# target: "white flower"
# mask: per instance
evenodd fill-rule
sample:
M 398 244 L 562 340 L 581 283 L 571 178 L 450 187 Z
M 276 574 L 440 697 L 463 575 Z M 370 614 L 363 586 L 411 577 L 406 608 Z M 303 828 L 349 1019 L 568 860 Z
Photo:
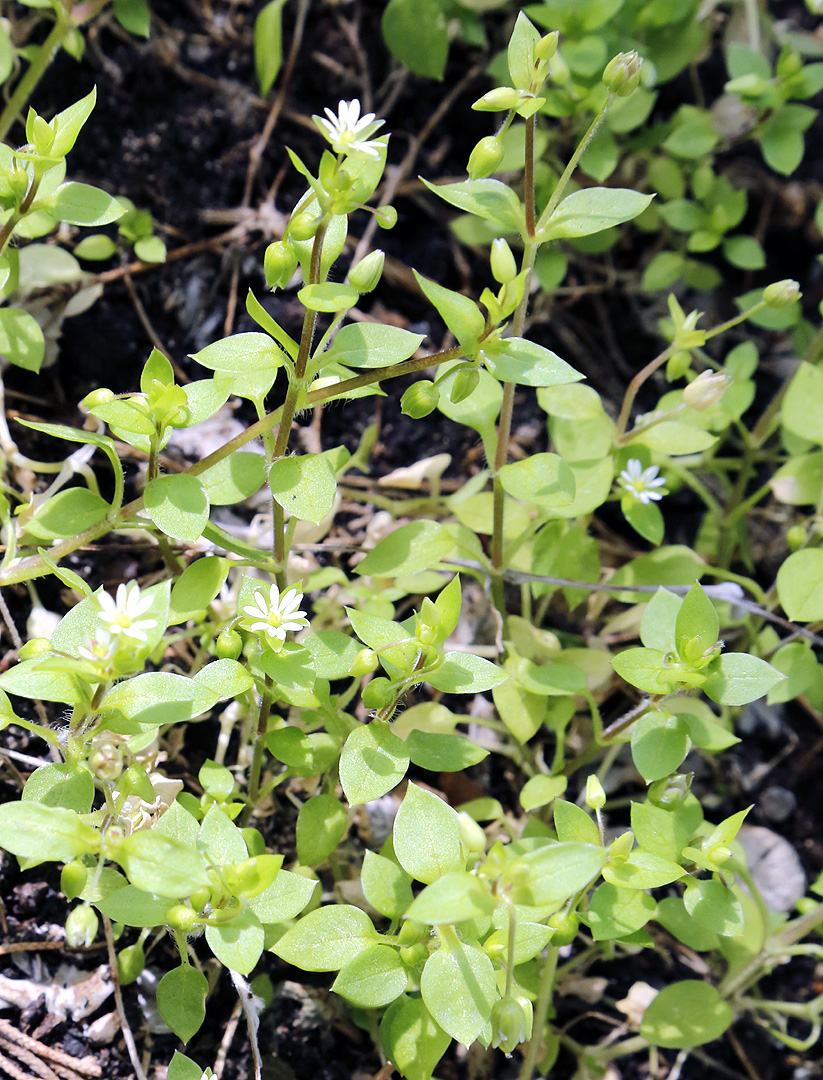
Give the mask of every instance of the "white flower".
M 242 622 L 252 632 L 260 632 L 265 634 L 271 647 L 276 651 L 280 649 L 288 631 L 297 631 L 309 625 L 305 611 L 298 609 L 304 595 L 294 587 L 287 590 L 281 596 L 277 584 L 271 584 L 268 603 L 262 588 L 254 592 L 254 604 L 243 607 L 246 618 Z
M 81 656 L 93 662 L 108 660 L 112 651 L 114 640 L 112 633 L 105 629 L 97 629 L 89 642 L 88 646 L 79 646 L 78 651 Z
M 152 597 L 142 596 L 141 591 L 136 582 L 132 581 L 127 584 L 122 583 L 118 586 L 115 599 L 104 591 L 96 597 L 100 610 L 100 619 L 107 624 L 108 632 L 115 636 L 122 634 L 126 637 L 143 642 L 147 641 L 146 631 L 155 628 L 158 620 L 139 618 L 151 607 Z
M 314 115 L 313 118 L 324 137 L 330 142 L 335 152 L 345 154 L 360 154 L 377 159 L 382 144 L 370 138 L 385 121 L 375 121 L 375 113 L 368 113 L 360 117 L 360 103 L 358 98 L 348 102 L 339 101 L 337 116 L 329 107 L 324 110 L 328 119 Z
M 657 466 L 651 466 L 644 469 L 641 461 L 637 459 L 630 459 L 625 469 L 619 474 L 618 483 L 626 492 L 639 502 L 646 505 L 653 501 L 660 501 L 666 492 L 657 489 L 665 487 L 665 479 L 658 475 L 659 470 Z

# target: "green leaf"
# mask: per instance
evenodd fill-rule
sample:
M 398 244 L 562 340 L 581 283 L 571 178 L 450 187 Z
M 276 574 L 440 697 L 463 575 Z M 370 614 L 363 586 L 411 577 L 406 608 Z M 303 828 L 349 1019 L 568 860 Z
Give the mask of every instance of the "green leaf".
M 404 778 L 409 765 L 409 757 L 405 743 L 392 732 L 388 722 L 376 720 L 370 724 L 358 727 L 348 737 L 341 753 L 339 771 L 341 785 L 348 801 L 352 805 L 363 804 L 381 797 L 399 784 Z
M 357 289 L 349 285 L 329 282 L 305 286 L 298 291 L 298 299 L 306 308 L 318 312 L 336 313 L 352 307 L 357 303 L 360 295 Z
M 477 764 L 488 756 L 488 751 L 478 746 L 463 735 L 412 730 L 405 741 L 406 750 L 412 763 L 418 767 L 433 772 L 459 772 Z
M 676 863 L 663 857 L 636 849 L 623 861 L 608 864 L 603 869 L 603 877 L 613 885 L 627 889 L 648 889 L 660 887 L 670 883 L 684 876 L 685 870 Z
M 322 355 L 322 364 L 333 361 L 355 368 L 383 368 L 402 362 L 412 356 L 424 340 L 423 335 L 414 334 L 402 328 L 378 323 L 352 323 L 339 331 L 330 350 Z
M 394 852 L 401 866 L 413 878 L 429 885 L 451 870 L 464 870 L 464 858 L 457 813 L 446 803 L 433 793 L 410 783 L 396 817 L 393 832 Z
M 599 232 L 635 218 L 649 206 L 654 197 L 628 189 L 595 187 L 582 189 L 564 198 L 552 215 L 546 227 L 541 233 L 541 239 L 577 238 Z
M 45 341 L 42 330 L 36 320 L 27 312 L 15 307 L 2 307 L 0 311 L 0 354 L 12 364 L 35 373 L 39 372 L 43 361 L 45 349 Z
M 323 863 L 334 851 L 347 830 L 348 824 L 346 810 L 336 798 L 328 794 L 318 794 L 309 799 L 301 808 L 297 818 L 296 831 L 297 854 L 301 864 L 308 866 L 315 866 Z
M 638 443 L 648 447 L 654 452 L 669 456 L 679 456 L 699 453 L 713 446 L 717 441 L 717 437 L 702 429 L 685 422 L 672 420 L 662 422 L 643 432 L 635 438 L 631 438 L 630 443 Z
M 111 508 L 108 502 L 99 495 L 84 487 L 74 487 L 53 494 L 36 514 L 25 523 L 25 534 L 40 541 L 49 541 L 62 537 L 73 536 L 105 519 Z
M 522 385 L 542 387 L 572 383 L 584 377 L 552 351 L 527 339 L 516 337 L 502 338 L 485 348 L 486 363 L 494 376 L 504 382 L 512 382 Z
M 480 693 L 490 689 L 506 681 L 509 677 L 503 670 L 489 660 L 471 653 L 448 652 L 444 663 L 439 667 L 425 676 L 425 680 L 436 689 L 444 693 Z
M 184 964 L 163 975 L 157 987 L 157 1004 L 162 1019 L 173 1032 L 185 1043 L 199 1030 L 205 1019 L 205 1002 L 209 987 L 207 978 L 200 971 L 188 964 Z
M 521 805 L 526 812 L 539 808 L 548 804 L 564 793 L 568 782 L 565 776 L 547 776 L 540 774 L 529 779 L 523 787 L 519 796 Z
M 420 998 L 402 998 L 389 1007 L 383 1017 L 380 1028 L 381 1041 L 388 1057 L 406 1080 L 430 1080 L 439 1061 L 451 1042 L 451 1037 L 437 1024 Z
M 588 923 L 595 941 L 619 939 L 635 932 L 643 927 L 655 915 L 657 904 L 651 896 L 641 891 L 629 891 L 620 889 L 605 881 L 597 888 L 592 896 L 588 916 Z
M 208 556 L 191 563 L 173 585 L 170 598 L 169 625 L 179 624 L 194 618 L 203 613 L 220 591 L 228 575 L 229 563 L 226 559 L 215 556 Z
M 98 226 L 110 223 L 123 216 L 125 210 L 118 200 L 97 187 L 77 182 L 68 182 L 58 188 L 49 210 L 57 220 L 73 225 Z
M 415 899 L 406 912 L 406 917 L 431 925 L 451 924 L 490 915 L 496 905 L 487 885 L 476 876 L 464 871 L 451 871 L 426 887 Z
M 670 692 L 674 685 L 674 677 L 669 675 L 663 664 L 664 654 L 659 649 L 643 648 L 631 648 L 621 652 L 612 658 L 612 664 L 616 672 L 630 684 L 647 693 L 664 694 Z
M 273 884 L 257 896 L 247 900 L 247 905 L 264 924 L 282 923 L 297 916 L 310 903 L 319 882 L 315 879 L 280 869 Z
M 730 653 L 722 655 L 705 669 L 708 673 L 703 689 L 708 697 L 719 704 L 737 706 L 743 705 L 764 696 L 785 677 L 765 661 L 760 658 L 744 653 Z
M 601 840 L 599 830 L 595 820 L 582 808 L 567 800 L 555 799 L 553 807 L 554 822 L 558 838 L 561 842 L 576 842 L 601 846 Z
M 26 781 L 22 795 L 23 802 L 32 801 L 48 807 L 62 807 L 82 815 L 90 813 L 94 797 L 94 782 L 91 774 L 87 768 L 68 762 L 45 765 L 35 770 Z
M 263 952 L 265 935 L 261 923 L 253 912 L 246 910 L 230 921 L 207 927 L 205 935 L 207 943 L 218 960 L 226 967 L 243 975 L 250 974 Z
M 150 34 L 151 15 L 146 0 L 114 0 L 113 9 L 115 17 L 124 29 L 133 34 L 147 38 Z
M 51 149 L 50 154 L 55 157 L 64 157 L 74 146 L 76 139 L 94 108 L 96 103 L 96 86 L 87 95 L 60 112 L 53 118 L 52 125 L 56 133 Z
M 678 897 L 664 897 L 658 904 L 655 920 L 682 943 L 698 952 L 706 952 L 713 951 L 719 947 L 720 943 L 718 935 L 700 925 L 686 911 L 682 898 Z
M 663 540 L 665 528 L 663 516 L 659 507 L 654 503 L 643 504 L 639 502 L 630 495 L 626 494 L 621 497 L 621 510 L 625 519 L 637 533 L 653 545 L 659 545 Z
M 586 843 L 562 842 L 547 844 L 523 855 L 520 859 L 530 868 L 530 877 L 526 884 L 515 886 L 512 892 L 513 902 L 532 906 L 559 905 L 591 882 L 600 872 L 608 858 L 608 851 L 601 846 Z
M 358 908 L 348 905 L 330 905 L 313 910 L 282 936 L 272 948 L 273 952 L 285 961 L 306 971 L 329 971 L 341 969 L 367 949 L 378 943 L 378 935 L 368 915 Z
M 744 918 L 743 909 L 740 902 L 732 890 L 726 887 L 721 881 L 712 878 L 691 883 L 684 894 L 683 899 L 686 911 L 701 927 L 721 936 L 733 937 L 742 933 L 744 928 Z
M 705 1044 L 719 1038 L 731 1026 L 735 1013 L 713 985 L 699 980 L 685 980 L 663 987 L 645 1011 L 640 1027 L 640 1033 L 650 1044 L 672 1049 L 685 1049 Z
M 246 667 L 237 661 L 229 658 L 224 658 L 211 661 L 198 671 L 193 680 L 198 691 L 204 690 L 212 695 L 215 702 L 239 696 L 253 687 L 253 679 Z
M 443 8 L 436 0 L 389 0 L 382 15 L 381 28 L 386 45 L 397 60 L 415 74 L 438 80 L 442 79 L 448 54 L 449 42 L 447 22 Z
M 457 339 L 464 350 L 473 355 L 477 348 L 478 341 L 485 329 L 485 319 L 475 303 L 467 297 L 452 291 L 423 276 L 415 271 L 415 277 L 423 293 L 437 310 L 445 323 Z
M 454 552 L 455 542 L 452 536 L 444 526 L 434 520 L 419 520 L 400 526 L 385 537 L 356 566 L 357 574 L 379 577 L 395 577 L 401 574 L 412 574 L 436 567 L 445 558 Z
M 548 453 L 539 453 L 530 456 L 521 461 L 503 466 L 499 474 L 501 483 L 505 491 L 512 496 L 542 509 L 550 509 L 571 504 L 575 494 L 575 478 L 570 468 L 559 455 Z
M 165 925 L 168 910 L 174 903 L 168 898 L 145 892 L 132 885 L 128 885 L 107 895 L 95 903 L 96 907 L 113 921 L 132 927 L 152 927 Z
M 454 937 L 449 948 L 443 947 L 429 956 L 423 969 L 420 985 L 423 1001 L 434 1019 L 446 1032 L 467 1048 L 476 1040 L 489 1020 L 494 1003 L 499 997 L 492 962 L 485 952 Z
M 98 851 L 101 843 L 98 833 L 89 825 L 81 821 L 73 810 L 49 806 L 33 801 L 10 802 L 0 805 L 0 847 L 23 859 L 33 859 L 39 861 L 67 861 L 76 856 Z
M 203 366 L 216 371 L 232 373 L 248 373 L 256 371 L 275 371 L 282 364 L 284 355 L 278 346 L 268 335 L 255 332 L 247 332 L 225 338 L 190 356 Z
M 659 808 L 648 802 L 642 803 L 633 802 L 631 808 L 631 825 L 639 846 L 647 853 L 657 855 L 669 861 L 680 862 L 683 849 L 689 841 L 692 831 L 691 824 L 688 817 L 680 807 L 669 810 Z
M 200 824 L 196 846 L 199 853 L 207 858 L 208 862 L 218 865 L 225 863 L 237 863 L 245 861 L 249 855 L 241 832 L 223 808 L 216 803 L 213 803 Z
M 176 1050 L 168 1069 L 166 1080 L 202 1080 L 205 1071 L 191 1059 Z
M 688 662 L 695 662 L 716 644 L 718 638 L 720 625 L 718 616 L 712 603 L 698 582 L 689 591 L 680 607 L 676 620 L 676 641 L 677 649 L 681 657 Z
M 217 700 L 208 687 L 184 676 L 168 672 L 148 672 L 115 686 L 106 693 L 100 705 L 101 712 L 117 710 L 127 718 L 142 724 L 168 724 L 190 720 L 212 708 Z
M 680 717 L 666 711 L 651 709 L 642 715 L 636 725 L 631 739 L 632 756 L 636 767 L 647 784 L 663 778 L 676 771 L 692 747 L 687 726 Z
M 261 95 L 267 95 L 279 72 L 282 61 L 282 12 L 285 0 L 271 0 L 260 11 L 255 20 L 254 27 L 254 52 L 256 72 Z
M 160 476 L 149 482 L 144 493 L 144 504 L 147 512 L 155 526 L 168 536 L 186 542 L 192 543 L 199 539 L 209 519 L 210 506 L 208 496 L 201 481 L 197 477 L 184 473 Z
M 291 515 L 302 521 L 318 524 L 324 520 L 331 511 L 336 497 L 336 482 L 334 473 L 327 457 L 321 453 L 283 457 L 274 462 L 269 474 L 269 482 L 273 497 L 278 504 Z
M 812 365 L 804 362 L 800 364 L 786 391 L 781 412 L 782 425 L 798 437 L 819 444 L 823 444 L 823 371 Z
M 366 850 L 361 873 L 361 885 L 366 899 L 375 910 L 389 919 L 398 920 L 413 901 L 410 878 L 398 864 L 390 859 Z
M 244 501 L 259 491 L 266 479 L 266 461 L 264 455 L 248 452 L 236 451 L 208 469 L 199 474 L 198 478 L 211 505 L 229 505 Z
M 782 606 L 791 620 L 802 622 L 812 622 L 823 618 L 823 550 L 819 548 L 808 548 L 789 555 L 779 568 L 777 576 L 777 593 Z
M 640 628 L 640 637 L 644 646 L 664 653 L 676 651 L 675 632 L 677 617 L 683 602 L 682 598 L 662 587 L 651 598 L 641 619 Z
M 794 172 L 803 160 L 804 150 L 804 132 L 814 121 L 817 115 L 817 109 L 795 103 L 787 103 L 776 109 L 765 122 L 760 132 L 759 139 L 764 158 L 769 166 L 786 177 Z
M 407 987 L 408 977 L 405 967 L 396 950 L 388 946 L 377 944 L 366 949 L 342 968 L 332 985 L 331 989 L 353 1004 L 362 1008 L 373 1008 L 385 1006 L 400 996 Z
M 782 646 L 772 657 L 772 666 L 787 677 L 770 691 L 768 697 L 768 705 L 790 701 L 804 693 L 816 682 L 819 667 L 809 642 L 795 641 Z
M 422 180 L 430 190 L 448 203 L 480 218 L 492 222 L 504 231 L 521 233 L 525 226 L 525 216 L 519 199 L 511 187 L 493 179 L 487 179 L 440 185 L 432 183 Z
M 529 90 L 534 77 L 534 48 L 540 38 L 539 33 L 525 14 L 521 10 L 518 15 L 508 43 L 507 54 L 508 71 L 514 88 Z
M 61 670 L 56 668 L 53 662 L 36 660 L 29 660 L 18 663 L 0 677 L 0 689 L 15 695 L 47 701 L 57 701 L 72 705 L 89 704 L 91 692 L 87 683 L 70 670 Z
M 361 648 L 360 644 L 348 634 L 332 630 L 322 630 L 310 635 L 305 643 L 313 658 L 316 675 L 320 678 L 332 680 L 347 677 Z
M 764 268 L 766 264 L 766 256 L 760 243 L 754 236 L 736 235 L 725 240 L 723 244 L 723 253 L 728 262 L 741 269 L 748 270 L 759 270 Z
M 211 885 L 202 860 L 196 849 L 171 837 L 152 831 L 141 830 L 125 838 L 112 848 L 111 857 L 123 867 L 131 883 L 143 891 L 172 899 L 177 899 L 188 896 L 198 888 Z

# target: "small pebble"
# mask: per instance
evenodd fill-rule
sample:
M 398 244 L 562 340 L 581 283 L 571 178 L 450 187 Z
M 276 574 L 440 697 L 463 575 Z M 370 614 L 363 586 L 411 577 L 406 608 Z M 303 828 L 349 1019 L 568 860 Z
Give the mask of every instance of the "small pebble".
M 797 799 L 793 792 L 783 787 L 774 785 L 762 791 L 758 800 L 758 807 L 763 816 L 770 821 L 776 823 L 786 821 L 795 811 L 797 807 Z

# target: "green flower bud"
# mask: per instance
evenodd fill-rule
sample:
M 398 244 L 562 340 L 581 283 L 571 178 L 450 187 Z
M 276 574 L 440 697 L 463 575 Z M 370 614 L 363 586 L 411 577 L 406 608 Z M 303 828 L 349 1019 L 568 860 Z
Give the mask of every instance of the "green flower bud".
M 521 1004 L 513 998 L 505 998 L 496 1002 L 492 1010 L 491 1020 L 492 1032 L 492 1046 L 500 1048 L 505 1054 L 510 1055 L 515 1048 L 528 1038 L 528 1020 L 525 1012 Z
M 190 901 L 193 908 L 198 913 L 202 914 L 212 899 L 212 892 L 209 887 L 203 886 L 190 895 Z
M 389 680 L 384 677 L 379 677 L 370 681 L 363 691 L 362 698 L 364 707 L 370 711 L 377 711 L 391 705 L 395 698 L 395 693 Z
M 763 300 L 769 308 L 778 310 L 786 308 L 797 301 L 802 294 L 798 283 L 791 279 L 786 279 L 769 285 L 763 290 Z
M 466 812 L 459 812 L 458 817 L 458 823 L 461 839 L 468 850 L 473 853 L 484 853 L 486 845 L 486 834 L 477 822 Z
M 517 267 L 515 259 L 508 242 L 503 238 L 497 238 L 492 243 L 490 257 L 492 274 L 497 282 L 504 284 L 514 279 L 517 275 Z
M 46 638 L 37 637 L 32 639 L 25 643 L 19 651 L 18 656 L 20 660 L 27 660 L 45 656 L 51 652 L 51 642 Z
M 467 167 L 469 177 L 473 180 L 486 178 L 492 175 L 502 163 L 504 156 L 504 150 L 501 140 L 495 136 L 486 136 L 479 141 L 472 150 Z
M 478 370 L 474 368 L 462 368 L 456 375 L 453 382 L 449 396 L 450 401 L 455 404 L 462 402 L 479 386 L 480 374 Z
M 802 548 L 807 543 L 807 531 L 802 525 L 798 524 L 790 527 L 787 532 L 786 536 L 788 547 L 792 553 Z
M 410 946 L 404 946 L 400 948 L 400 958 L 407 967 L 413 969 L 420 968 L 425 963 L 429 956 L 429 951 L 424 943 L 420 942 Z
M 577 936 L 580 924 L 579 916 L 574 913 L 561 912 L 554 913 L 549 919 L 547 925 L 555 931 L 550 941 L 552 945 L 559 947 L 571 944 Z
M 264 257 L 264 270 L 267 286 L 272 289 L 277 288 L 285 288 L 291 280 L 296 270 L 298 261 L 297 254 L 292 244 L 287 241 L 278 241 L 269 245 L 266 249 Z
M 99 921 L 96 913 L 87 903 L 73 909 L 68 915 L 65 926 L 65 932 L 67 945 L 72 948 L 87 947 L 93 943 L 99 928 Z
M 485 94 L 471 106 L 474 111 L 507 111 L 518 107 L 524 101 L 524 96 L 519 90 L 509 87 L 498 87 Z
M 90 410 L 114 400 L 115 394 L 109 388 L 100 388 L 90 392 L 85 396 L 81 403 L 84 408 Z
M 231 868 L 231 885 L 235 894 L 251 899 L 259 895 L 273 883 L 282 865 L 283 859 L 282 855 L 262 854 L 247 859 Z
M 49 154 L 55 139 L 56 133 L 52 126 L 41 116 L 34 114 L 33 119 L 31 136 L 30 140 L 33 144 L 37 153 L 45 157 Z
M 402 413 L 416 419 L 422 418 L 430 414 L 437 406 L 439 399 L 439 389 L 429 380 L 421 380 L 409 387 L 401 397 L 401 409 Z
M 599 779 L 595 774 L 590 774 L 587 779 L 585 793 L 585 802 L 588 807 L 594 810 L 598 810 L 602 809 L 606 801 L 606 794 Z
M 534 56 L 536 60 L 550 60 L 556 54 L 559 42 L 559 31 L 553 31 L 543 36 L 535 45 L 534 50 Z
M 634 844 L 634 835 L 630 830 L 615 839 L 610 846 L 609 851 L 610 862 L 619 863 L 625 861 L 631 852 Z
M 88 767 L 92 774 L 99 779 L 112 782 L 119 778 L 123 770 L 124 761 L 122 748 L 115 744 L 106 744 L 93 751 L 88 760 Z
M 384 251 L 378 249 L 372 252 L 349 270 L 348 282 L 362 294 L 372 292 L 379 282 L 382 275 L 385 259 Z
M 352 677 L 358 677 L 374 671 L 378 666 L 378 659 L 376 654 L 370 649 L 364 648 L 359 651 L 352 664 L 349 673 Z
M 790 78 L 800 73 L 803 68 L 803 60 L 799 54 L 790 50 L 785 50 L 779 55 L 776 65 L 776 75 L 781 78 Z
M 118 980 L 121 986 L 125 986 L 135 982 L 141 975 L 145 967 L 145 956 L 142 944 L 138 942 L 123 949 L 117 954 L 117 966 Z
M 648 789 L 648 798 L 649 802 L 661 809 L 673 809 L 682 803 L 689 793 L 693 777 L 693 773 L 687 774 L 675 774 L 654 782 Z
M 203 928 L 203 918 L 188 905 L 179 904 L 171 907 L 166 913 L 166 923 L 172 930 L 178 930 L 188 933 L 196 932 Z
M 708 861 L 716 866 L 720 866 L 727 862 L 732 857 L 733 853 L 726 845 L 717 845 L 710 849 L 707 855 Z
M 215 654 L 218 659 L 228 659 L 237 660 L 241 653 L 242 649 L 242 639 L 240 635 L 236 630 L 230 629 L 224 629 L 217 637 L 215 645 Z
M 423 924 L 413 919 L 406 919 L 400 928 L 397 939 L 400 946 L 409 946 L 414 945 L 422 941 L 427 933 L 427 927 Z
M 88 878 L 88 869 L 81 861 L 73 861 L 65 864 L 61 872 L 61 890 L 69 901 L 76 899 L 82 892 L 86 885 Z
M 610 92 L 622 97 L 630 95 L 638 86 L 640 79 L 643 61 L 636 51 L 618 53 L 605 67 L 602 79 Z
M 321 218 L 305 212 L 296 215 L 291 218 L 288 224 L 288 235 L 289 239 L 297 241 L 306 241 L 314 237 L 321 223 Z
M 260 831 L 252 827 L 246 827 L 241 830 L 250 857 L 260 856 L 266 853 L 265 841 Z
M 375 212 L 375 217 L 379 228 L 387 230 L 393 228 L 396 224 L 398 216 L 395 208 L 390 205 L 384 205 L 377 208 Z
M 732 380 L 730 376 L 723 372 L 704 371 L 699 374 L 696 379 L 683 390 L 683 399 L 687 406 L 696 411 L 704 411 L 721 400 Z

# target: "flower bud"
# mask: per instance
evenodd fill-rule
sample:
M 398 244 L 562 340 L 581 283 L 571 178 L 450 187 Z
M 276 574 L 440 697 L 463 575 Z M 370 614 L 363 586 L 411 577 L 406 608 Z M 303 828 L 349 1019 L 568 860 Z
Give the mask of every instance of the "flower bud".
M 467 167 L 469 177 L 473 180 L 486 178 L 496 171 L 504 159 L 504 150 L 501 140 L 495 136 L 486 136 L 477 143 L 471 153 Z
M 379 282 L 382 275 L 385 259 L 385 253 L 378 249 L 373 251 L 354 266 L 350 268 L 348 275 L 348 282 L 362 294 L 372 292 Z
M 269 245 L 266 249 L 264 257 L 264 270 L 267 286 L 272 289 L 277 288 L 285 288 L 291 280 L 296 270 L 298 261 L 297 254 L 292 244 L 287 241 L 278 241 Z
M 384 205 L 377 208 L 375 212 L 375 217 L 379 228 L 388 230 L 395 226 L 398 217 L 396 209 L 390 205 Z
M 311 214 L 304 212 L 296 215 L 291 218 L 288 225 L 288 233 L 289 239 L 297 241 L 305 241 L 313 238 L 319 227 L 322 219 Z
M 379 710 L 388 706 L 394 701 L 395 695 L 389 680 L 383 677 L 378 677 L 369 682 L 363 691 L 362 698 L 364 707 L 368 710 Z
M 413 969 L 420 968 L 425 963 L 429 956 L 429 950 L 423 942 L 419 942 L 409 946 L 402 946 L 399 951 L 400 957 L 404 964 L 409 968 Z
M 726 845 L 717 845 L 710 849 L 707 855 L 708 861 L 716 866 L 721 866 L 731 858 L 733 853 Z
M 121 986 L 129 985 L 139 978 L 145 967 L 145 956 L 142 944 L 138 942 L 121 950 L 117 956 L 117 966 L 118 980 Z
M 615 839 L 610 846 L 609 851 L 610 862 L 619 863 L 628 858 L 634 844 L 634 835 L 630 830 Z
M 426 935 L 427 929 L 425 925 L 413 919 L 406 919 L 401 926 L 398 935 L 398 943 L 402 946 L 410 946 L 421 942 Z
M 528 1033 L 528 1021 L 524 1010 L 520 1003 L 513 998 L 509 997 L 496 1002 L 492 1010 L 491 1020 L 492 1032 L 492 1047 L 498 1047 L 508 1055 L 521 1043 L 526 1040 Z
M 368 648 L 362 648 L 355 657 L 350 669 L 349 674 L 353 677 L 358 677 L 374 671 L 378 666 L 378 659 L 374 651 Z
M 92 774 L 99 779 L 112 782 L 119 778 L 123 770 L 123 752 L 121 747 L 115 744 L 105 744 L 92 752 L 88 760 L 88 767 Z
M 637 51 L 619 53 L 609 62 L 604 70 L 602 79 L 610 92 L 622 97 L 630 95 L 637 87 L 639 83 L 643 62 Z
M 457 373 L 454 379 L 449 396 L 450 401 L 454 404 L 458 404 L 467 398 L 478 386 L 480 379 L 480 374 L 478 370 L 474 368 L 464 368 Z
M 155 799 L 155 793 L 149 777 L 145 769 L 138 762 L 134 762 L 123 774 L 118 784 L 118 792 L 122 794 L 135 795 L 145 802 L 151 804 Z
M 497 282 L 504 284 L 514 279 L 517 275 L 517 267 L 515 259 L 508 242 L 503 238 L 497 238 L 492 243 L 490 257 L 492 274 Z
M 542 60 L 546 61 L 551 59 L 557 51 L 559 40 L 559 32 L 555 30 L 541 37 L 534 47 L 534 54 L 535 60 Z
M 580 918 L 574 913 L 561 912 L 554 913 L 549 919 L 547 925 L 555 931 L 550 941 L 553 946 L 560 947 L 571 944 L 577 935 L 580 924 Z
M 732 380 L 728 373 L 705 371 L 699 374 L 695 380 L 686 387 L 683 392 L 683 399 L 687 406 L 696 411 L 703 411 L 714 405 L 720 401 Z
M 80 405 L 89 410 L 114 400 L 115 397 L 114 392 L 107 388 L 100 388 L 90 392 L 84 397 Z
M 26 660 L 33 659 L 44 656 L 51 652 L 51 643 L 49 639 L 45 638 L 33 638 L 24 644 L 18 653 L 19 660 Z
M 212 899 L 212 890 L 207 886 L 203 886 L 192 893 L 189 899 L 194 910 L 199 913 L 202 914 Z
M 88 877 L 88 869 L 81 861 L 73 861 L 65 864 L 61 872 L 61 890 L 69 901 L 76 899 L 82 892 L 86 885 Z
M 408 388 L 401 397 L 401 412 L 415 419 L 420 419 L 430 414 L 437 406 L 439 399 L 439 389 L 429 380 L 420 380 Z
M 224 629 L 217 637 L 215 645 L 215 654 L 218 659 L 228 659 L 237 660 L 242 650 L 242 639 L 240 635 L 236 630 L 230 629 Z
M 99 920 L 93 909 L 86 903 L 73 909 L 66 918 L 65 931 L 67 945 L 72 948 L 87 947 L 93 943 L 99 928 Z
M 661 809 L 673 809 L 682 803 L 689 793 L 693 776 L 693 772 L 688 774 L 675 774 L 654 782 L 648 789 L 648 798 L 649 802 Z
M 805 528 L 801 524 L 797 524 L 790 527 L 785 535 L 790 552 L 794 552 L 804 547 L 807 541 L 807 533 Z
M 605 804 L 606 800 L 606 794 L 599 779 L 594 773 L 587 777 L 585 793 L 585 800 L 586 804 L 590 809 L 597 810 L 601 810 Z
M 770 284 L 763 291 L 763 300 L 769 308 L 778 310 L 786 308 L 798 300 L 802 296 L 798 282 L 791 279 L 784 280 Z
M 179 904 L 171 907 L 166 913 L 166 924 L 174 930 L 180 930 L 186 933 L 198 932 L 203 927 L 203 920 L 200 915 L 187 905 Z
M 518 107 L 524 101 L 524 96 L 519 90 L 509 87 L 497 87 L 485 94 L 471 105 L 474 111 L 507 111 Z
M 461 838 L 467 849 L 473 853 L 484 853 L 486 845 L 486 836 L 484 831 L 476 821 L 464 811 L 458 814 L 458 824 Z

